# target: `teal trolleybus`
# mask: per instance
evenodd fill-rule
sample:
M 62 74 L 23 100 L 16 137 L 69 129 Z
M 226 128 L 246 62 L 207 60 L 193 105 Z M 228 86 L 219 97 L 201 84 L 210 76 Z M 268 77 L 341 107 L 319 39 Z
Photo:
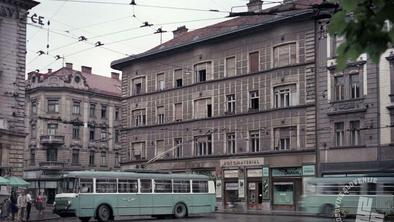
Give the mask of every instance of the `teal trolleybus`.
M 304 192 L 301 203 L 302 210 L 308 213 L 339 217 L 339 216 L 344 217 L 347 215 L 359 215 L 360 199 L 368 198 L 370 211 L 385 216 L 390 215 L 394 215 L 394 177 L 383 177 L 361 176 L 359 177 L 332 177 L 314 178 L 307 181 L 305 185 Z
M 209 213 L 215 210 L 216 202 L 214 182 L 209 180 L 208 176 L 192 174 L 159 173 L 149 172 L 118 172 L 76 171 L 67 173 L 64 177 L 60 185 L 61 189 L 59 194 L 55 196 L 54 212 L 62 217 L 69 216 L 74 216 L 79 217 L 81 221 L 89 221 L 90 218 L 95 218 L 100 221 L 107 221 L 112 220 L 116 216 L 150 215 L 157 217 L 162 217 L 166 215 L 172 215 L 177 218 L 181 218 L 193 214 Z

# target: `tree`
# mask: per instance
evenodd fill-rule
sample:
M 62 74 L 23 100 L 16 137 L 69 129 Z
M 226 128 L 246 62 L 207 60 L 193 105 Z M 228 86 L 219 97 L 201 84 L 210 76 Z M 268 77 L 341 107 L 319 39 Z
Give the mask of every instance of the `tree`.
M 355 60 L 363 53 L 367 53 L 369 58 L 375 63 L 378 63 L 381 55 L 383 53 L 389 48 L 391 48 L 394 41 L 394 29 L 388 29 L 387 20 L 391 24 L 393 24 L 394 18 L 394 0 L 335 0 L 339 5 L 339 9 L 332 17 L 328 28 L 329 34 L 343 36 L 346 40 L 338 47 L 337 68 L 343 70 L 346 66 L 346 62 L 349 60 Z

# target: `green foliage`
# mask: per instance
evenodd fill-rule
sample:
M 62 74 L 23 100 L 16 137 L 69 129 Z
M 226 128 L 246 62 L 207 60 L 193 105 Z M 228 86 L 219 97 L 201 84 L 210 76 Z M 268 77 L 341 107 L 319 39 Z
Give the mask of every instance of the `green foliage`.
M 334 0 L 340 5 L 340 10 L 335 13 L 331 19 L 328 30 L 331 35 L 345 36 L 345 42 L 338 47 L 337 68 L 343 70 L 346 66 L 346 62 L 349 60 L 355 60 L 363 53 L 367 53 L 374 63 L 378 63 L 381 54 L 391 47 L 394 40 L 394 29 L 387 30 L 386 21 L 394 22 L 394 0 Z

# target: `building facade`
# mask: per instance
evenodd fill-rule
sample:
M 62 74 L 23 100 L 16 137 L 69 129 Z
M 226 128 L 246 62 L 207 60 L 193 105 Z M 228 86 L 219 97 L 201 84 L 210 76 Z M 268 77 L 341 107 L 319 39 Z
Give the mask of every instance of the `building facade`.
M 0 0 L 0 93 L 0 176 L 11 175 L 22 176 L 23 170 L 23 157 L 24 143 L 26 135 L 25 120 L 25 63 L 26 41 L 26 25 L 27 11 L 38 4 L 38 2 L 27 0 Z
M 33 72 L 28 74 L 26 97 L 27 108 L 26 113 L 28 117 L 27 128 L 30 133 L 27 137 L 25 151 L 25 165 L 24 178 L 30 182 L 32 190 L 44 192 L 48 197 L 49 202 L 53 201 L 59 179 L 64 172 L 72 170 L 117 170 L 120 166 L 120 110 L 120 82 L 118 73 L 112 73 L 111 78 L 93 74 L 90 67 L 82 66 L 80 71 L 73 70 L 72 63 L 66 63 L 66 66 L 54 72 L 50 70 L 45 74 Z
M 351 176 L 365 174 L 377 174 L 394 173 L 393 124 L 393 103 L 392 97 L 393 83 L 393 50 L 389 50 L 380 58 L 380 64 L 374 64 L 368 59 L 366 54 L 361 55 L 356 61 L 348 64 L 346 69 L 341 71 L 336 68 L 336 48 L 343 41 L 342 37 L 328 35 L 326 31 L 329 20 L 325 18 L 318 21 L 319 26 L 317 36 L 317 80 L 316 84 L 317 92 L 316 96 L 317 100 L 317 154 L 319 176 Z
M 291 2 L 269 10 L 286 10 L 280 16 L 264 15 L 240 17 L 210 26 L 189 32 L 185 26 L 175 30 L 173 39 L 144 53 L 112 62 L 112 67 L 122 71 L 122 169 L 129 169 L 141 165 L 147 168 L 184 172 L 202 173 L 213 177 L 216 181 L 218 207 L 222 208 L 297 209 L 303 188 L 301 184 L 311 176 L 315 176 L 316 153 L 315 64 L 315 22 L 312 11 L 304 8 L 305 4 L 298 5 Z M 262 1 L 251 0 L 248 4 L 249 12 L 261 12 Z

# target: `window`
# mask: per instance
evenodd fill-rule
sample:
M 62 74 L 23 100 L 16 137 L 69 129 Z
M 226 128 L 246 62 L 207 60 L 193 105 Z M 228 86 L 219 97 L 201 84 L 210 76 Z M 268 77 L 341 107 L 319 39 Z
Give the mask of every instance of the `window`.
M 83 193 L 93 193 L 93 179 L 80 179 L 80 192 Z
M 154 192 L 157 193 L 172 193 L 172 181 L 170 180 L 155 180 Z
M 183 82 L 182 69 L 178 69 L 174 71 L 175 87 L 181 87 L 183 86 Z
M 48 100 L 48 112 L 51 113 L 58 113 L 59 111 L 59 100 L 57 99 L 52 99 Z
M 107 106 L 105 105 L 101 105 L 101 118 L 104 119 L 106 118 L 107 112 Z
M 225 72 L 225 76 L 229 77 L 237 75 L 236 74 L 236 64 L 235 57 L 228 57 L 230 58 L 226 58 L 225 63 L 225 68 L 226 68 Z
M 96 107 L 96 105 L 94 104 L 90 104 L 90 111 L 89 116 L 91 117 L 95 117 Z
M 394 183 L 384 183 L 383 186 L 383 194 L 388 195 L 394 195 Z
M 350 121 L 350 136 L 349 140 L 351 145 L 360 145 L 360 121 Z
M 293 105 L 297 105 L 298 101 L 297 100 L 296 85 L 294 84 L 290 84 L 292 85 L 279 86 L 275 87 L 274 90 L 274 108 L 283 108 L 288 107 Z
M 227 100 L 227 113 L 235 113 L 235 94 L 230 94 L 232 95 L 228 95 L 226 96 Z
M 152 193 L 152 180 L 148 179 L 141 179 L 140 182 L 141 185 L 140 190 L 141 193 Z
M 183 151 L 182 138 L 175 138 L 174 141 L 174 143 L 176 147 L 174 150 L 174 156 L 175 158 L 179 158 L 183 157 Z
M 120 115 L 120 109 L 121 108 L 117 107 L 115 109 L 115 120 L 119 120 L 120 118 L 119 119 Z
M 135 95 L 138 95 L 142 93 L 142 84 L 140 83 L 136 83 L 135 86 Z
M 32 100 L 31 105 L 32 114 L 37 114 L 37 101 L 33 101 Z
M 249 109 L 254 110 L 258 110 L 259 108 L 259 98 L 258 91 L 253 91 L 249 92 L 250 103 L 249 108 Z
M 119 143 L 120 141 L 120 130 L 115 130 L 115 143 Z
M 205 99 L 194 100 L 194 117 L 197 118 L 203 118 L 212 117 L 212 106 L 211 99 L 209 98 Z
M 107 166 L 107 156 L 105 151 L 102 151 L 101 154 L 101 166 Z
M 260 144 L 259 140 L 260 134 L 259 136 L 259 131 L 250 131 L 249 134 L 249 138 L 250 144 L 249 142 L 250 151 L 253 152 L 259 152 L 260 150 Z
M 198 156 L 204 156 L 211 155 L 213 154 L 212 143 L 212 136 L 210 135 L 206 136 L 201 136 L 195 137 L 195 155 Z
M 118 152 L 115 152 L 114 160 L 115 164 L 115 166 L 120 166 L 121 158 L 121 157 Z
M 183 118 L 182 103 L 176 103 L 174 106 L 175 117 L 175 121 L 181 121 Z
M 164 106 L 161 106 L 157 107 L 157 123 L 159 124 L 163 124 L 165 122 L 164 115 L 165 109 L 164 111 Z
M 192 181 L 192 189 L 193 193 L 207 193 L 208 191 L 208 182 L 206 181 Z
M 116 179 L 96 179 L 96 192 L 99 193 L 116 193 L 117 191 L 117 184 Z
M 165 149 L 164 140 L 157 140 L 156 143 L 156 149 L 155 156 L 156 156 L 160 155 L 165 152 Z M 162 156 L 161 158 L 163 158 Z
M 144 126 L 146 124 L 146 120 L 145 109 L 141 109 L 139 110 L 135 110 L 131 113 L 133 113 L 133 115 L 135 122 L 135 126 Z
M 94 166 L 95 164 L 95 152 L 96 151 L 92 150 L 90 151 L 89 152 L 89 166 Z
M 145 159 L 145 143 L 143 142 L 138 142 L 136 143 L 132 143 L 129 149 L 129 160 L 138 160 Z
M 32 124 L 31 127 L 31 139 L 36 139 L 37 135 L 36 125 L 34 124 Z
M 48 148 L 47 151 L 47 160 L 48 162 L 57 161 L 57 149 L 53 148 Z
M 344 122 L 339 122 L 335 123 L 335 146 L 343 146 L 344 144 Z
M 80 113 L 80 102 L 78 101 L 74 101 L 73 103 L 72 114 L 77 115 L 81 114 Z
M 274 129 L 274 149 L 277 150 L 288 150 L 296 146 L 297 138 L 297 132 L 296 127 L 282 127 Z
M 59 125 L 51 123 L 47 125 L 48 135 L 56 135 L 56 133 L 58 126 Z
M 353 74 L 349 75 L 349 80 L 350 88 L 349 86 L 350 92 L 351 99 L 361 98 L 360 97 L 360 87 L 359 74 L 357 73 L 358 74 Z
M 236 146 L 235 133 L 229 133 L 226 135 L 227 139 L 227 154 L 235 154 L 236 152 Z
M 212 67 L 211 62 L 205 62 L 203 63 L 197 64 L 194 66 L 195 74 L 195 82 L 203 82 L 211 79 L 212 71 L 211 72 Z
M 157 74 L 157 84 L 156 89 L 159 90 L 164 90 L 165 88 L 165 84 L 164 73 L 159 73 L 161 74 Z
M 35 165 L 36 153 L 35 149 L 31 149 L 30 152 L 30 165 L 34 166 Z M 1 154 L 0 156 L 1 158 Z
M 90 141 L 94 141 L 95 139 L 95 128 L 89 128 L 89 139 Z
M 72 152 L 72 164 L 79 164 L 79 150 L 77 149 L 73 149 Z
M 335 100 L 337 101 L 344 100 L 344 77 L 342 76 L 337 76 L 335 77 L 334 78 L 334 83 L 335 91 L 334 89 L 335 96 Z
M 101 136 L 100 137 L 101 141 L 106 141 L 107 139 L 108 131 L 107 133 L 106 129 L 101 129 Z
M 249 71 L 250 73 L 254 73 L 259 71 L 259 52 L 251 52 L 253 53 L 249 53 Z
M 137 193 L 138 191 L 138 180 L 126 179 L 119 179 L 118 182 L 118 192 L 121 193 Z
M 132 80 L 132 85 L 131 83 L 132 89 L 131 87 L 130 95 L 139 95 L 145 92 L 145 87 L 144 89 L 145 83 L 145 77 L 138 77 L 140 78 L 136 78 Z
M 80 139 L 80 126 L 78 125 L 73 125 L 72 132 L 72 139 L 76 139 L 76 140 Z
M 343 36 L 333 35 L 331 39 L 331 55 L 329 56 L 334 57 L 337 55 L 337 49 L 339 45 L 343 43 L 344 39 L 345 40 Z
M 274 47 L 273 52 L 273 60 L 274 64 L 272 65 L 275 67 L 279 67 L 294 64 L 296 63 L 296 43 L 291 43 L 287 44 L 281 45 Z
M 190 193 L 190 181 L 188 180 L 173 180 L 173 192 L 176 193 Z

